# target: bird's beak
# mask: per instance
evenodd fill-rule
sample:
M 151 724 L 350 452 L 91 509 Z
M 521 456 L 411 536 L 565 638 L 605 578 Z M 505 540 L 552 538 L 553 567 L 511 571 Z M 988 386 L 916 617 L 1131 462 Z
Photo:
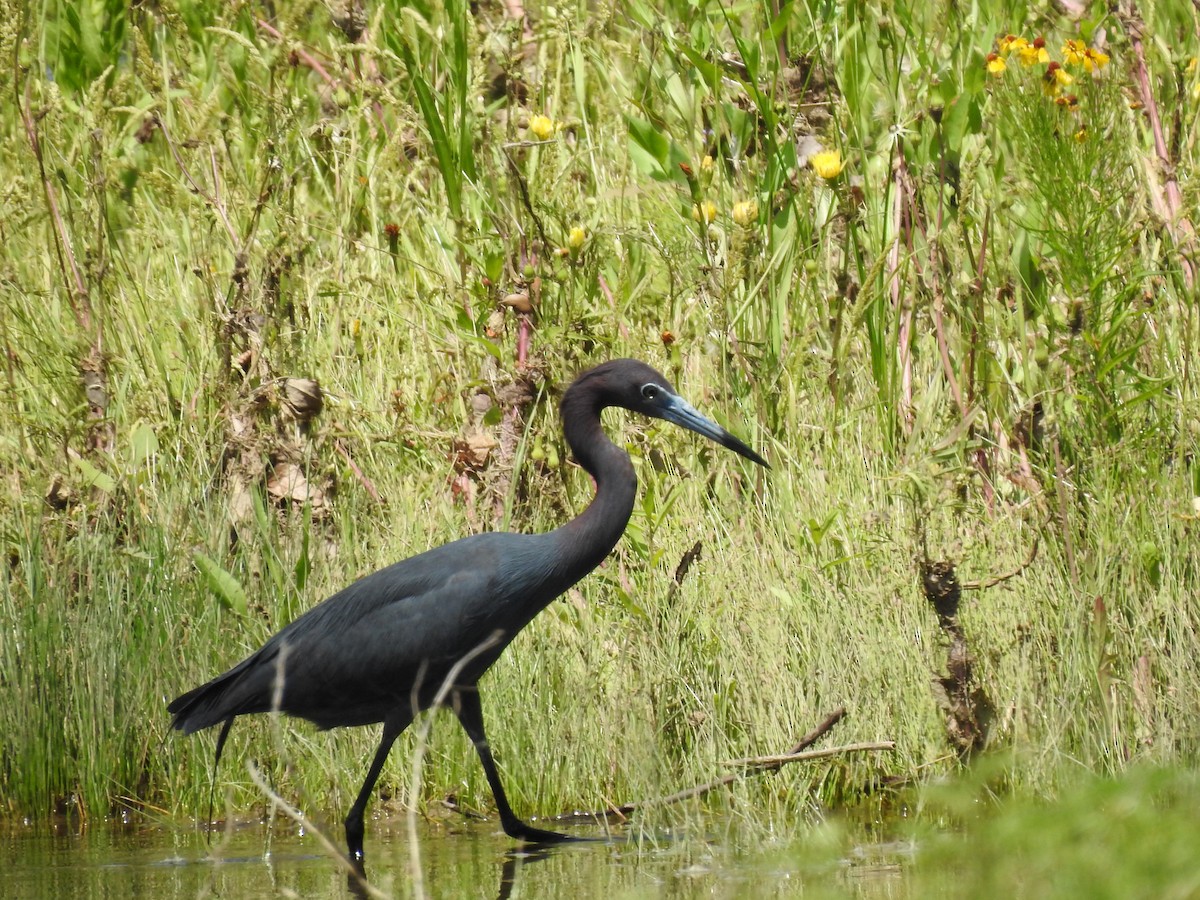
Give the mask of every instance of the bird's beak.
M 704 436 L 762 466 L 770 468 L 769 464 L 759 455 L 740 440 L 720 426 L 703 415 L 685 400 L 677 395 L 673 394 L 664 398 L 661 409 L 661 418 Z

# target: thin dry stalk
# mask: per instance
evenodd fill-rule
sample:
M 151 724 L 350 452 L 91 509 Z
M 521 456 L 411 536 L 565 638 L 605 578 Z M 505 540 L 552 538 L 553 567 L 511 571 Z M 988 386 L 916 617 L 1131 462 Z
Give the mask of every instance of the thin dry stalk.
M 253 761 L 247 761 L 247 767 L 250 777 L 258 789 L 281 811 L 307 832 L 311 832 L 323 849 L 347 875 L 356 878 L 360 887 L 368 896 L 382 900 L 387 900 L 390 896 L 369 883 L 350 861 L 304 812 L 290 804 L 273 791 Z
M 59 265 L 66 282 L 70 287 L 71 306 L 81 331 L 88 333 L 92 328 L 92 311 L 89 294 L 81 271 L 76 260 L 53 186 L 46 171 L 44 159 L 36 124 L 30 111 L 32 84 L 32 78 L 26 82 L 23 100 L 19 92 L 16 98 L 22 121 L 31 150 L 38 164 L 40 180 L 53 224 Z
M 911 245 L 911 222 L 906 222 L 905 210 L 912 212 L 909 203 L 909 178 L 902 153 L 897 149 L 893 167 L 894 205 L 891 225 L 892 243 L 887 254 L 887 268 L 892 305 L 899 317 L 899 326 L 897 338 L 897 352 L 901 380 L 898 412 L 904 434 L 910 434 L 913 424 L 913 382 L 911 340 L 914 310 L 913 305 L 903 292 L 900 268 L 901 260 L 901 249 L 906 232 Z

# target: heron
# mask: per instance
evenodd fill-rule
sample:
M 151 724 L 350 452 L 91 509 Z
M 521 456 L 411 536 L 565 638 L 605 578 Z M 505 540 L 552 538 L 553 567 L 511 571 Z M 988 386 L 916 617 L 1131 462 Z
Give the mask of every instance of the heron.
M 531 826 L 517 817 L 509 804 L 485 732 L 478 682 L 517 634 L 544 608 L 598 566 L 614 548 L 631 518 L 638 480 L 629 454 L 610 440 L 601 426 L 601 410 L 616 406 L 678 425 L 710 439 L 761 466 L 770 467 L 759 454 L 683 400 L 664 376 L 637 359 L 615 359 L 581 373 L 563 394 L 560 410 L 565 438 L 576 460 L 595 480 L 594 498 L 580 515 L 554 531 L 538 534 L 496 532 L 475 534 L 429 550 L 361 578 L 296 618 L 247 658 L 205 684 L 179 696 L 168 705 L 173 727 L 188 735 L 218 725 L 217 763 L 235 717 L 277 711 L 310 721 L 321 729 L 382 723 L 381 739 L 363 784 L 343 823 L 350 860 L 361 866 L 364 859 L 364 813 L 391 748 L 418 713 L 439 705 L 451 707 L 477 752 L 506 835 L 525 843 L 545 844 L 574 840 L 571 836 Z

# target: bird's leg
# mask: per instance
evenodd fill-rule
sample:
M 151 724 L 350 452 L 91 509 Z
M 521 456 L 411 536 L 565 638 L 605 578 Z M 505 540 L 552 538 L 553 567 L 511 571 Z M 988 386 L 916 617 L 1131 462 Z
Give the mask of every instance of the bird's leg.
M 506 796 L 485 734 L 480 697 L 477 689 L 455 690 L 453 694 L 453 707 L 459 720 L 478 753 L 487 779 L 493 793 L 504 831 L 512 838 L 530 843 L 558 843 L 578 840 L 572 836 L 532 827 L 521 820 L 513 813 Z
M 236 716 L 229 716 L 223 724 L 217 740 L 216 746 L 212 780 L 210 784 L 210 794 L 208 812 L 205 827 L 210 844 L 212 836 L 216 773 L 230 729 Z
M 396 739 L 406 725 L 398 728 L 385 720 L 381 741 L 362 787 L 345 820 L 345 831 L 350 860 L 361 867 L 363 861 L 364 813 L 383 766 Z

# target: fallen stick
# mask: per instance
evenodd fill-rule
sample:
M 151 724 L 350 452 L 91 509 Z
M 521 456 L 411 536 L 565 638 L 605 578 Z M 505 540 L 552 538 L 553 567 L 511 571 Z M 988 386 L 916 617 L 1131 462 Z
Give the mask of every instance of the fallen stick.
M 715 789 L 729 784 L 748 775 L 774 771 L 789 762 L 833 756 L 843 752 L 852 752 L 869 749 L 894 749 L 894 742 L 884 742 L 877 744 L 857 744 L 846 747 L 805 753 L 805 750 L 833 728 L 846 714 L 845 707 L 839 707 L 820 724 L 784 753 L 777 756 L 765 757 L 734 761 L 726 764 L 746 766 L 743 770 L 652 800 L 629 803 L 594 812 L 579 812 L 553 817 L 556 822 L 572 821 L 603 820 L 615 817 L 622 819 L 641 808 L 671 804 L 702 796 Z
M 723 766 L 739 766 L 754 769 L 766 769 L 775 770 L 785 764 L 798 761 L 818 759 L 856 752 L 891 750 L 895 749 L 895 741 L 883 741 L 879 742 L 864 742 L 823 749 L 776 755 L 738 759 L 722 762 Z

